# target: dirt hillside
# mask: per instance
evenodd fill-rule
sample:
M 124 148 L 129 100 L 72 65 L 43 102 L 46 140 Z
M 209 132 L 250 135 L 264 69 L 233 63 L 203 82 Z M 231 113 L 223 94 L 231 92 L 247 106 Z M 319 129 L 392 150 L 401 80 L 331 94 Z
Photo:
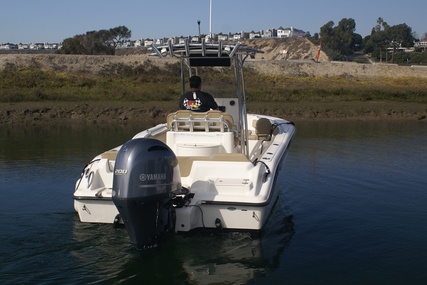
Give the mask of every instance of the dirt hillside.
M 256 48 L 263 51 L 265 53 L 257 55 L 257 59 L 274 60 L 306 60 L 313 61 L 315 58 L 318 51 L 318 47 L 309 41 L 305 38 L 294 38 L 284 39 L 272 38 L 270 39 L 257 39 L 244 41 L 243 44 Z M 328 56 L 322 51 L 320 52 L 319 61 L 321 62 L 325 62 L 329 61 Z
M 244 41 L 243 43 L 259 49 L 265 52 L 257 55 L 256 59 L 247 61 L 248 65 L 262 73 L 287 75 L 292 76 L 317 76 L 326 77 L 333 76 L 376 77 L 427 77 L 427 68 L 417 67 L 404 67 L 395 65 L 375 64 L 364 64 L 340 62 L 331 62 L 324 52 L 320 52 L 319 63 L 313 61 L 319 48 L 304 38 L 291 38 L 289 39 L 257 39 Z M 19 67 L 28 66 L 44 69 L 68 72 L 98 73 L 105 66 L 111 64 L 123 64 L 135 66 L 143 63 L 148 60 L 160 65 L 177 60 L 175 59 L 165 59 L 159 60 L 155 57 L 149 57 L 147 51 L 130 49 L 126 51 L 119 51 L 121 55 L 109 56 L 75 55 L 41 54 L 0 54 L 0 70 L 4 69 L 9 63 Z

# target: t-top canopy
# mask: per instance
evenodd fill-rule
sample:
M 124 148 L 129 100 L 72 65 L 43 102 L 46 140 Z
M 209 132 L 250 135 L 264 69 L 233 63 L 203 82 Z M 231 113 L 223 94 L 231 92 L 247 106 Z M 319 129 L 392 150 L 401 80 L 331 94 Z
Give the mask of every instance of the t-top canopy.
M 236 132 L 240 138 L 241 144 L 246 146 L 242 148 L 242 153 L 249 155 L 249 144 L 245 143 L 248 139 L 248 128 L 246 106 L 246 100 L 243 71 L 243 63 L 248 56 L 254 58 L 256 53 L 262 53 L 262 51 L 243 45 L 239 42 L 234 45 L 227 45 L 222 42 L 214 43 L 206 43 L 203 39 L 201 43 L 190 43 L 187 39 L 184 43 L 178 44 L 174 44 L 170 41 L 164 45 L 152 45 L 152 49 L 158 57 L 162 58 L 167 56 L 180 58 L 181 62 L 181 73 L 182 95 L 185 91 L 185 81 L 184 70 L 187 66 L 191 76 L 192 67 L 196 68 L 202 66 L 229 66 L 234 69 L 236 88 L 236 97 L 238 101 L 239 111 L 239 116 L 236 124 L 237 128 Z
M 206 43 L 203 39 L 201 43 L 190 43 L 187 39 L 185 43 L 177 44 L 173 44 L 170 40 L 167 45 L 152 46 L 155 55 L 162 57 L 168 56 L 182 58 L 188 58 L 190 66 L 230 66 L 232 58 L 237 55 L 241 55 L 245 57 L 249 56 L 254 59 L 256 53 L 262 53 L 262 51 L 243 45 L 239 42 L 235 45 L 226 45 L 221 41 L 217 43 Z

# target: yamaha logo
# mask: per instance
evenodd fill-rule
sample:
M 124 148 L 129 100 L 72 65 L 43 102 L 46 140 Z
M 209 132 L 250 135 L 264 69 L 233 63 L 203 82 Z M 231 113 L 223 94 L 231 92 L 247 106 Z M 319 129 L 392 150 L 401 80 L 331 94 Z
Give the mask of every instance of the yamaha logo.
M 153 174 L 141 174 L 139 177 L 140 180 L 144 182 L 145 181 L 161 180 L 165 180 L 166 178 L 166 174 L 164 173 L 155 173 Z

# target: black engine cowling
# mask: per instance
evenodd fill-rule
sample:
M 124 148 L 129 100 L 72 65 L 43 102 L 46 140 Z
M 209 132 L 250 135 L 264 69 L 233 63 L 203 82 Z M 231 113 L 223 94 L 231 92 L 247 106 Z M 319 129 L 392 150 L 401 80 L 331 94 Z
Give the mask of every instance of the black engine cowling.
M 165 233 L 174 231 L 175 221 L 175 213 L 172 205 L 171 200 L 181 189 L 180 173 L 176 156 L 168 146 L 160 141 L 153 139 L 139 138 L 141 139 L 133 139 L 125 143 L 121 148 L 118 153 L 115 164 L 113 183 L 113 194 L 112 199 L 116 206 L 128 232 L 131 242 L 139 248 L 148 248 L 156 245 L 159 236 Z

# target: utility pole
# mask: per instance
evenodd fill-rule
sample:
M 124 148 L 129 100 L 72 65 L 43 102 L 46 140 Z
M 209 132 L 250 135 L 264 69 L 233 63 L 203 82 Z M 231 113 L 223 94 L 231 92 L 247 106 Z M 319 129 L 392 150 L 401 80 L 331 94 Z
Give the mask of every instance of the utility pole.
M 198 25 L 198 38 L 199 44 L 201 41 L 201 34 L 200 27 L 201 21 L 199 20 L 197 21 Z
M 212 0 L 210 0 L 210 37 L 211 41 L 213 41 L 212 26 Z

